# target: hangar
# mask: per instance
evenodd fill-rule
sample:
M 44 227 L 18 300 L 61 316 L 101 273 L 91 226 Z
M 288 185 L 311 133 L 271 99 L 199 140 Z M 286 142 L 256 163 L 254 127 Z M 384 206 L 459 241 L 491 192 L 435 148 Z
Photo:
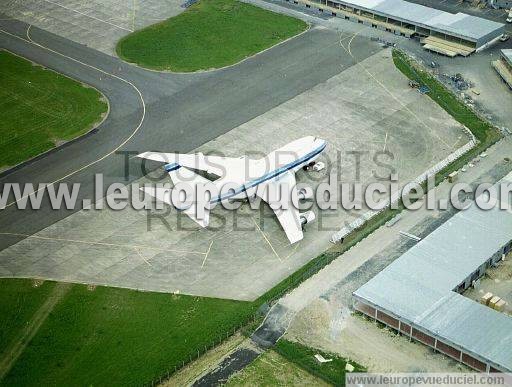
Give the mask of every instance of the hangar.
M 495 265 L 510 252 L 512 243 L 512 213 L 508 210 L 495 209 L 484 211 L 474 205 L 469 209 L 458 213 L 397 259 L 385 269 L 353 293 L 355 309 L 383 323 L 399 332 L 481 372 L 512 372 L 512 317 L 465 297 L 461 293 L 481 277 L 489 266 Z M 512 184 L 512 173 L 502 181 Z
M 321 12 L 329 12 L 334 16 L 342 17 L 352 21 L 407 37 L 419 36 L 425 49 L 433 51 L 452 57 L 458 55 L 467 56 L 477 50 L 484 49 L 486 45 L 500 37 L 504 33 L 505 25 L 500 23 L 462 13 L 454 14 L 402 0 L 292 0 L 296 4 L 302 4 L 308 8 L 315 7 Z

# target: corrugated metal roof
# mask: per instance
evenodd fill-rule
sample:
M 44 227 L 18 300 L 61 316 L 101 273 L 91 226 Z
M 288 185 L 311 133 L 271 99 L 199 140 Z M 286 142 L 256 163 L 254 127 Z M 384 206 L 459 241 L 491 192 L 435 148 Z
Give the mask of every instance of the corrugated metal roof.
M 502 49 L 501 52 L 511 66 L 512 66 L 512 49 Z
M 505 314 L 494 311 L 488 307 L 473 301 L 455 292 L 449 292 L 437 306 L 423 316 L 420 322 L 421 326 L 428 326 L 430 330 L 441 336 L 449 337 L 452 342 L 457 343 L 464 342 L 464 348 L 510 370 L 512 339 L 510 323 L 512 319 Z
M 444 32 L 452 33 L 467 39 L 476 40 L 481 38 L 496 31 L 504 28 L 504 24 L 462 13 L 454 14 L 447 12 L 402 0 L 338 0 L 339 2 L 360 8 L 373 11 L 392 18 Z
M 475 353 L 512 372 L 512 318 L 473 301 L 453 291 L 461 283 L 512 239 L 512 211 L 497 208 L 487 211 L 481 210 L 474 204 L 470 209 L 458 213 L 397 259 L 371 280 L 354 292 L 355 296 L 362 298 L 430 332 L 471 352 Z M 512 183 L 512 173 L 502 181 Z

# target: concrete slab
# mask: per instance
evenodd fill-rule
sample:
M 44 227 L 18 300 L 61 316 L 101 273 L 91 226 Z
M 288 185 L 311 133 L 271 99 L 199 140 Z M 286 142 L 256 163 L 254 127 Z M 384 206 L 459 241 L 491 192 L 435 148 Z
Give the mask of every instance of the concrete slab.
M 36 277 L 166 292 L 178 291 L 188 294 L 245 300 L 253 300 L 329 247 L 331 234 L 360 213 L 339 210 L 326 212 L 315 209 L 318 221 L 307 228 L 304 240 L 290 247 L 284 233 L 266 205 L 253 211 L 247 202 L 237 212 L 217 208 L 213 209 L 213 228 L 200 229 L 184 215 L 178 216 L 174 210 L 165 218 L 170 229 L 159 220 L 148 218 L 147 213 L 130 209 L 119 211 L 81 211 L 0 252 L 0 275 L 7 277 Z M 360 179 L 364 184 L 376 180 L 372 173 L 385 171 L 373 162 L 375 151 L 389 150 L 395 157 L 389 163 L 399 172 L 400 180 L 405 183 L 444 158 L 468 140 L 461 127 L 429 98 L 408 87 L 407 79 L 394 68 L 389 51 L 382 51 L 307 91 L 204 145 L 199 150 L 204 152 L 221 151 L 229 156 L 238 156 L 249 151 L 266 153 L 301 136 L 316 135 L 327 140 L 329 144 L 323 159 L 333 161 L 340 155 L 340 171 L 335 161 L 331 166 L 333 173 L 339 173 L 342 181 L 354 181 L 357 175 L 355 157 L 347 152 L 355 151 L 364 152 L 361 158 Z M 327 181 L 327 174 L 299 172 L 296 179 L 314 186 Z M 151 176 L 147 176 L 138 183 L 150 180 Z
M 2 8 L 2 12 L 11 17 L 20 20 L 79 43 L 83 44 L 110 55 L 115 55 L 115 47 L 118 40 L 131 32 L 177 15 L 184 10 L 181 6 L 184 0 L 133 0 L 129 1 L 113 0 L 102 1 L 98 0 L 89 1 L 73 0 L 24 0 L 18 1 L 10 0 Z

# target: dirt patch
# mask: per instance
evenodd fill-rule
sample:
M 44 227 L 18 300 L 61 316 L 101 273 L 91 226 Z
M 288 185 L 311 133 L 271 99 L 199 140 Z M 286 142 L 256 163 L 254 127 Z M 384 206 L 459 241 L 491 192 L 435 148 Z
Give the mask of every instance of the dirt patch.
M 292 323 L 285 337 L 290 340 L 294 340 L 312 347 L 339 354 L 367 367 L 369 372 L 469 372 L 469 369 L 421 344 L 414 342 L 410 342 L 408 338 L 397 334 L 388 328 L 380 328 L 374 321 L 369 321 L 361 316 L 352 314 L 346 306 L 338 302 L 319 298 L 298 314 Z
M 170 379 L 160 385 L 165 387 L 178 386 L 184 386 L 191 385 L 196 380 L 213 368 L 227 355 L 241 345 L 246 338 L 239 333 L 237 333 L 221 344 L 213 348 L 201 356 L 196 360 L 190 363 L 173 375 Z
M 329 386 L 324 381 L 310 374 L 294 364 L 290 362 L 280 355 L 273 351 L 269 350 L 263 354 L 250 365 L 240 372 L 232 376 L 227 382 L 226 386 L 267 386 L 271 385 L 276 386 Z

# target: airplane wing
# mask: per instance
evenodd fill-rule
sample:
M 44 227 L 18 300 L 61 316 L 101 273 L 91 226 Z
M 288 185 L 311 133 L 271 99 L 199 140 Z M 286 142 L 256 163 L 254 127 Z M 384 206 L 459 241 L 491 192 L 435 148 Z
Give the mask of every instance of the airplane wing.
M 277 185 L 281 187 L 275 187 L 279 193 L 279 189 L 282 189 L 282 194 L 286 196 L 287 203 L 288 205 L 286 209 L 281 208 L 274 210 L 274 212 L 291 244 L 303 239 L 303 232 L 298 208 L 295 207 L 292 202 L 292 190 L 295 190 L 296 183 L 295 174 L 292 172 L 286 172 L 282 177 L 277 180 L 273 180 L 264 184 L 259 185 L 256 194 L 267 203 L 269 202 L 269 190 L 268 186 L 273 185 Z
M 245 171 L 247 159 L 245 157 L 235 158 L 210 155 L 205 155 L 202 153 L 191 154 L 169 153 L 145 152 L 137 155 L 137 157 L 165 163 L 168 164 L 177 164 L 184 167 L 208 172 L 220 177 L 226 176 L 227 173 L 241 174 Z

